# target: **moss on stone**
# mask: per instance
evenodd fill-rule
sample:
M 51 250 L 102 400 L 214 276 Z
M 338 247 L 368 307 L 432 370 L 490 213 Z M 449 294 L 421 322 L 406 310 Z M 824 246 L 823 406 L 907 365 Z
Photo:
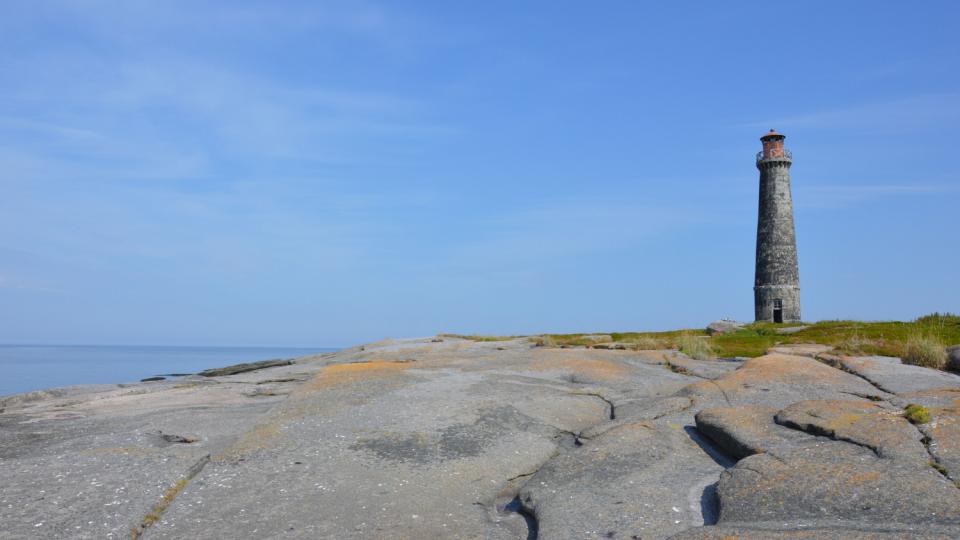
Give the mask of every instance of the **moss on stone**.
M 929 410 L 925 406 L 914 404 L 909 404 L 905 409 L 904 417 L 914 424 L 924 424 L 930 422 L 931 418 Z

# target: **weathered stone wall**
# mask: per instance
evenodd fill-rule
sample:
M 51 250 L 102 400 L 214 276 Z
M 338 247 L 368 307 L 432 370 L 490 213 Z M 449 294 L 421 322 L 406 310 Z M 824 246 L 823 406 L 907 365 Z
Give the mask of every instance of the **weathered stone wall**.
M 774 321 L 774 299 L 781 299 L 783 307 L 783 322 L 790 322 L 800 321 L 800 291 L 798 286 L 779 285 L 755 287 L 754 291 L 755 297 L 755 320 L 760 321 Z
M 800 321 L 799 276 L 790 184 L 790 167 L 793 162 L 788 158 L 761 159 L 757 164 L 760 174 L 760 180 L 755 283 L 755 319 L 759 321 L 772 321 L 774 299 L 782 300 L 783 321 Z

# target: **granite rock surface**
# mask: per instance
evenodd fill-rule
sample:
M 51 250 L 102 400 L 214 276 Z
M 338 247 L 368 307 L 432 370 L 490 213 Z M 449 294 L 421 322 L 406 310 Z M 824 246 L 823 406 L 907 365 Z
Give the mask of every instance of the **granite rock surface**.
M 527 339 L 482 343 L 448 337 L 385 341 L 246 372 L 145 383 L 57 389 L 0 399 L 0 538 L 478 538 L 491 539 L 614 538 L 631 539 L 786 538 L 960 538 L 960 378 L 880 358 L 815 359 L 821 350 L 788 347 L 746 362 L 692 360 L 672 351 L 535 348 Z M 929 407 L 931 422 L 913 425 L 901 413 L 906 402 Z

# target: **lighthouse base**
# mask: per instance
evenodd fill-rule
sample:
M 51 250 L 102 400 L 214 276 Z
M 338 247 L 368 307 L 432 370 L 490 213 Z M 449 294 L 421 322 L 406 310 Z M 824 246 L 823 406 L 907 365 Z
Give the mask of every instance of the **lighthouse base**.
M 799 286 L 791 285 L 766 285 L 754 287 L 755 299 L 755 322 L 797 322 L 801 321 L 800 300 L 800 291 Z

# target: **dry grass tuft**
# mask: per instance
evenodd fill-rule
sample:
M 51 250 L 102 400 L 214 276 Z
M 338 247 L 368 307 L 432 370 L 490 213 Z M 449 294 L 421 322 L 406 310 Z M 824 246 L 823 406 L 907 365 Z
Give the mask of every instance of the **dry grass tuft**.
M 836 350 L 843 354 L 852 355 L 863 355 L 878 344 L 876 340 L 867 338 L 861 333 L 860 329 L 855 327 L 853 332 L 835 344 Z
M 699 337 L 689 334 L 683 334 L 676 339 L 675 343 L 679 350 L 691 358 L 699 360 L 716 359 L 716 353 L 707 338 Z
M 907 339 L 904 345 L 904 351 L 902 357 L 902 362 L 908 364 L 937 369 L 943 369 L 947 361 L 947 354 L 946 349 L 940 339 L 936 336 L 930 333 L 924 333 L 919 331 L 911 334 Z
M 540 336 L 535 336 L 530 338 L 531 342 L 537 347 L 555 348 L 559 346 L 555 338 L 549 335 L 542 335 Z
M 631 349 L 638 350 L 660 350 L 665 348 L 665 344 L 656 338 L 645 336 L 640 336 L 629 342 L 625 343 L 630 346 Z

